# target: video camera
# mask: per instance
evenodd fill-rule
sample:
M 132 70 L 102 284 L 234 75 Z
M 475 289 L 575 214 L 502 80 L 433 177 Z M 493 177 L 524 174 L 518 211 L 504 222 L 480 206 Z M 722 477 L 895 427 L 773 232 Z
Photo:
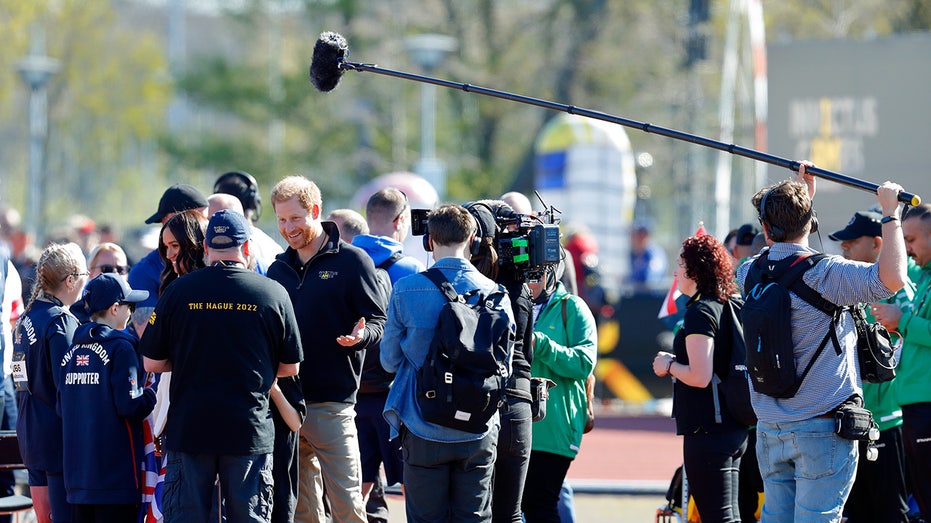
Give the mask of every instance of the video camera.
M 551 267 L 555 268 L 562 259 L 558 213 L 561 211 L 550 205 L 547 209 L 530 215 L 511 212 L 493 212 L 498 230 L 496 250 L 498 255 L 498 266 L 509 267 L 524 281 L 539 281 L 545 270 Z M 430 209 L 412 209 L 412 235 L 424 235 L 428 233 L 427 226 Z

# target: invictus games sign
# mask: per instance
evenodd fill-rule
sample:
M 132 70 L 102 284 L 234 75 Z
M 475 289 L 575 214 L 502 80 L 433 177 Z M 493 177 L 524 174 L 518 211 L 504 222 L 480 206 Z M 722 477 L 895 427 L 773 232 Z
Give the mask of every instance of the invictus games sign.
M 854 177 L 879 183 L 888 179 L 898 182 L 927 201 L 931 201 L 931 123 L 931 106 L 927 89 L 931 82 L 931 32 L 864 41 L 842 40 L 801 41 L 775 44 L 768 46 L 769 79 L 768 128 L 770 154 L 797 159 L 810 159 L 820 167 Z M 836 230 L 846 224 L 855 211 L 867 209 L 877 202 L 869 193 L 823 180 L 818 185 L 815 206 L 824 232 Z M 783 169 L 767 166 L 767 184 L 792 176 Z M 825 251 L 838 252 L 839 248 L 822 233 Z M 815 238 L 813 247 L 821 247 Z
M 793 158 L 807 158 L 822 168 L 860 178 L 865 177 L 866 160 L 864 150 L 864 139 L 877 137 L 879 127 L 879 121 L 876 98 L 871 96 L 865 97 L 841 97 L 805 98 L 789 100 L 789 120 L 788 124 L 789 138 L 794 144 Z

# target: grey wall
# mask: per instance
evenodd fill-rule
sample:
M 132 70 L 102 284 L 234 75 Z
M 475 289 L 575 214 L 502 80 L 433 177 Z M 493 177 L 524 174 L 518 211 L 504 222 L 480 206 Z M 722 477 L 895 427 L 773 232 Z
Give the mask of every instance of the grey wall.
M 823 168 L 876 183 L 889 179 L 900 182 L 907 191 L 919 194 L 925 202 L 931 202 L 931 32 L 865 41 L 834 40 L 802 41 L 769 46 L 769 153 L 792 159 L 810 159 Z M 875 198 L 867 192 L 819 179 L 815 203 L 826 251 L 837 252 L 838 248 L 826 235 L 844 226 L 856 210 L 865 209 L 876 203 Z M 769 184 L 792 175 L 784 169 L 769 165 L 766 173 Z

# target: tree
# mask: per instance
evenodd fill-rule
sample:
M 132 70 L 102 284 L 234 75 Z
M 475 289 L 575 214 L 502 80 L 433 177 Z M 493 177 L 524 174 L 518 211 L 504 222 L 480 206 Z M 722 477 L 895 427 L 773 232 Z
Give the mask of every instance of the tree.
M 151 187 L 157 183 L 153 140 L 161 124 L 169 93 L 163 54 L 153 32 L 121 24 L 109 2 L 101 1 L 84 2 L 78 0 L 19 2 L 12 0 L 0 0 L 0 10 L 11 27 L 25 28 L 36 22 L 45 25 L 48 54 L 60 60 L 62 68 L 51 80 L 49 88 L 49 139 L 47 147 L 45 206 L 47 221 L 63 223 L 68 214 L 79 213 L 90 215 L 98 221 L 124 223 L 123 216 L 142 222 L 141 216 L 152 207 Z M 17 199 L 6 202 L 20 208 L 25 180 L 24 157 L 25 123 L 24 104 L 15 101 L 25 99 L 23 90 L 10 96 L 10 85 L 0 83 L 0 94 L 6 102 L 3 112 L 3 127 L 17 130 L 21 141 L 11 141 L 4 151 L 4 158 L 12 158 L 1 167 L 3 180 L 12 180 Z M 3 56 L 22 57 L 28 49 L 28 31 L 16 30 Z M 19 8 L 27 3 L 31 9 Z

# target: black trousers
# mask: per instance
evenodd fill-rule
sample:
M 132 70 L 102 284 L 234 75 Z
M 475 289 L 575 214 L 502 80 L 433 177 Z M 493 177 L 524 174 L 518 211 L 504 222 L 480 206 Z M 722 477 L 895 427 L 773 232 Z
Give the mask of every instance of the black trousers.
M 894 427 L 882 431 L 876 445 L 879 452 L 877 461 L 866 460 L 866 442 L 859 442 L 859 458 L 855 481 L 843 511 L 848 523 L 869 523 L 873 522 L 896 523 L 907 523 L 907 498 L 904 445 L 901 427 Z
M 532 436 L 532 414 L 529 400 L 509 397 L 506 404 L 500 409 L 501 423 L 497 446 L 497 454 L 494 467 L 492 505 L 493 523 L 521 523 L 521 501 L 528 469 Z
M 541 451 L 532 451 L 522 500 L 522 507 L 526 523 L 559 523 L 558 502 L 562 485 L 572 461 L 571 458 Z
M 118 505 L 116 504 L 102 504 L 90 505 L 72 504 L 72 518 L 75 523 L 133 523 L 138 520 L 139 514 L 139 505 L 129 504 Z
M 752 523 L 756 521 L 756 512 L 760 504 L 759 494 L 763 492 L 763 484 L 756 453 L 756 429 L 751 427 L 748 431 L 748 438 L 745 452 L 740 461 L 739 474 L 739 508 L 740 520 L 744 523 Z
M 740 521 L 738 496 L 740 460 L 746 449 L 748 432 L 745 428 L 710 434 L 688 435 L 683 437 L 684 466 L 689 492 L 696 504 L 703 523 L 734 523 Z
M 931 519 L 931 476 L 929 472 L 931 468 L 931 402 L 902 405 L 903 419 L 902 431 L 906 460 L 913 495 L 924 520 Z

